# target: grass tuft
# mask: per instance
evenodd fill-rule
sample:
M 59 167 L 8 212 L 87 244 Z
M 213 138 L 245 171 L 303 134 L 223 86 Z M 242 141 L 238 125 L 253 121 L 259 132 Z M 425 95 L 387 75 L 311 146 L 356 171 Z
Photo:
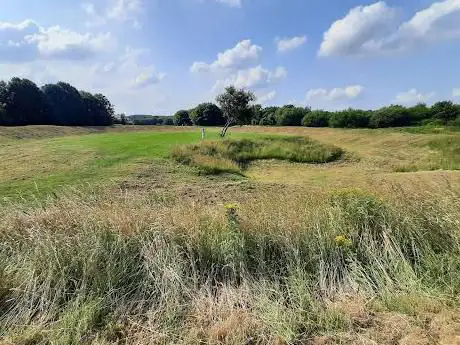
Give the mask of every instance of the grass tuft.
M 198 144 L 174 147 L 171 153 L 172 158 L 181 163 L 191 165 L 197 167 L 205 174 L 214 174 L 224 172 L 242 174 L 244 170 L 251 161 L 272 159 L 283 160 L 300 163 L 326 163 L 338 160 L 344 155 L 341 149 L 331 145 L 324 145 L 310 139 L 302 137 L 265 137 L 267 138 L 214 141 L 204 141 Z

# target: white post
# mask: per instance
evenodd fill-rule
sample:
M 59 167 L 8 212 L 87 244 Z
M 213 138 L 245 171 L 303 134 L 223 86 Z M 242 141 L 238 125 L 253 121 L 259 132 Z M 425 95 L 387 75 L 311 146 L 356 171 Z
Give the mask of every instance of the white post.
M 201 136 L 202 140 L 204 140 L 206 135 L 206 133 L 205 128 L 202 128 L 201 131 Z

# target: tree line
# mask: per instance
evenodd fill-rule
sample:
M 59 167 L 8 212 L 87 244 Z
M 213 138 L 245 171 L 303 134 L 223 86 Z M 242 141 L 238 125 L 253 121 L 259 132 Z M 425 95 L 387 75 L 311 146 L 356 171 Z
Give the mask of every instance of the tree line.
M 115 121 L 114 108 L 110 101 L 102 94 L 94 94 L 84 91 L 80 91 L 68 83 L 63 82 L 59 82 L 55 84 L 46 84 L 40 88 L 32 81 L 15 77 L 7 82 L 0 80 L 0 125 L 7 126 L 40 125 L 83 126 L 105 126 L 112 125 Z
M 442 101 L 429 106 L 421 103 L 411 107 L 392 105 L 374 110 L 348 109 L 337 111 L 313 110 L 309 107 L 300 107 L 293 105 L 263 107 L 257 104 L 252 104 L 255 100 L 254 93 L 229 87 L 216 98 L 218 105 L 211 103 L 202 103 L 192 109 L 179 111 L 173 116 L 136 115 L 115 117 L 113 104 L 103 95 L 80 91 L 68 83 L 60 82 L 39 87 L 29 79 L 13 78 L 8 82 L 0 81 L 0 125 L 12 126 L 25 125 L 103 126 L 107 126 L 115 123 L 147 125 L 208 126 L 223 126 L 222 135 L 231 125 L 294 126 L 352 128 L 376 128 L 410 126 L 431 124 L 438 125 L 460 126 L 460 105 L 449 101 Z
M 263 107 L 259 105 L 248 106 L 247 115 L 240 118 L 237 124 L 244 125 L 279 126 L 333 127 L 338 128 L 377 128 L 430 125 L 460 126 L 460 105 L 449 101 L 442 101 L 429 106 L 421 103 L 411 107 L 405 107 L 401 105 L 392 105 L 374 110 L 348 109 L 337 111 L 313 110 L 309 107 L 297 107 L 293 105 Z M 223 113 L 219 107 L 212 103 L 204 103 L 191 110 L 180 110 L 174 116 L 174 124 L 181 126 L 195 125 L 202 126 L 222 126 L 226 123 Z

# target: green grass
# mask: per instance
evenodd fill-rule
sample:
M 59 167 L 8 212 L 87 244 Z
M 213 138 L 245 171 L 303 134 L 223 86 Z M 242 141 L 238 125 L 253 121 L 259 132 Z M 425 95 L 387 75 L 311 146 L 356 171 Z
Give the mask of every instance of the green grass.
M 62 137 L 23 141 L 10 141 L 0 146 L 0 159 L 3 163 L 0 169 L 0 197 L 24 196 L 45 194 L 64 186 L 75 186 L 109 184 L 116 182 L 146 165 L 152 164 L 168 158 L 171 148 L 178 145 L 193 143 L 200 141 L 200 133 L 198 129 L 194 131 L 140 131 L 120 133 L 109 133 Z M 218 139 L 218 134 L 216 130 L 208 130 L 207 137 L 211 139 Z M 258 135 L 252 134 L 235 134 L 234 137 L 253 137 Z
M 259 132 L 244 133 L 232 128 L 229 140 L 219 140 L 216 130 L 209 130 L 208 141 L 201 143 L 199 129 L 154 129 L 142 132 L 106 133 L 54 138 L 6 140 L 0 145 L 0 192 L 2 196 L 60 191 L 54 197 L 29 199 L 8 198 L 0 207 L 0 344 L 13 345 L 203 344 L 214 345 L 267 344 L 426 344 L 424 337 L 448 344 L 460 327 L 460 176 L 458 171 L 396 174 L 387 167 L 431 156 L 445 156 L 446 164 L 458 161 L 457 134 L 423 135 L 385 131 L 285 128 L 251 128 Z M 169 157 L 173 147 L 204 161 L 198 163 L 221 169 L 223 162 L 240 174 L 244 166 L 257 159 L 282 159 L 253 163 L 251 169 L 259 168 L 263 177 L 244 179 L 234 175 L 199 176 L 196 169 L 173 162 Z M 359 153 L 361 160 L 343 160 L 334 164 L 289 164 L 293 162 L 327 162 L 338 158 L 341 150 L 328 145 L 343 146 L 347 152 Z M 354 188 L 342 188 L 325 181 L 320 187 L 311 184 L 315 177 L 331 176 Z M 280 175 L 274 184 L 263 174 L 275 166 Z M 400 181 L 395 183 L 379 174 L 383 171 Z M 402 339 L 412 331 L 417 340 Z M 284 130 L 298 137 L 279 136 Z M 79 188 L 86 183 L 99 188 Z M 313 137 L 314 141 L 297 136 Z M 299 182 L 291 185 L 289 178 Z
M 243 174 L 243 170 L 251 161 L 273 159 L 299 163 L 326 163 L 338 160 L 342 157 L 344 151 L 339 148 L 331 145 L 323 145 L 320 143 L 304 137 L 279 137 L 264 137 L 253 139 L 226 140 L 216 141 L 208 141 L 190 145 L 175 147 L 172 151 L 172 157 L 179 162 L 197 167 L 203 172 L 207 174 L 215 174 L 225 172 Z

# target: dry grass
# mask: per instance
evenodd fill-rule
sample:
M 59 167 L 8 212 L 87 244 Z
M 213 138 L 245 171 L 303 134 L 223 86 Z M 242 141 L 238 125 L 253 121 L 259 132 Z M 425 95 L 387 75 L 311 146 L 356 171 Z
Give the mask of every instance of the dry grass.
M 206 141 L 196 144 L 184 146 L 180 146 L 173 148 L 171 155 L 176 161 L 196 167 L 206 174 L 216 174 L 224 172 L 243 174 L 243 172 L 251 162 L 259 160 L 282 160 L 292 162 L 316 164 L 322 164 L 339 160 L 343 155 L 342 149 L 332 145 L 324 145 L 305 137 L 286 137 L 272 136 L 253 139 L 211 141 Z
M 410 163 L 417 160 L 404 152 L 425 155 L 425 144 L 436 138 L 404 133 L 388 134 L 397 144 L 391 144 L 395 150 L 385 164 L 384 132 L 299 129 L 282 129 L 297 135 L 307 134 L 316 140 L 341 146 L 349 153 L 344 162 L 314 165 L 274 162 L 257 163 L 247 171 L 252 178 L 221 176 L 198 176 L 190 169 L 165 160 L 143 165 L 133 174 L 125 176 L 122 183 L 97 190 L 69 188 L 57 189 L 52 196 L 31 200 L 5 201 L 0 210 L 0 344 L 42 345 L 61 344 L 216 344 L 240 345 L 245 344 L 460 344 L 460 278 L 460 179 L 457 171 L 426 171 L 395 173 L 393 167 L 401 162 Z M 260 127 L 240 130 L 260 131 Z
M 460 264 L 460 231 L 458 194 L 453 189 L 445 189 L 443 197 L 433 201 L 431 192 L 421 192 L 407 187 L 386 183 L 380 186 L 379 197 L 356 190 L 308 193 L 304 190 L 260 190 L 249 200 L 238 204 L 236 213 L 230 213 L 221 205 L 205 205 L 183 200 L 172 201 L 155 198 L 147 191 L 127 191 L 87 194 L 74 191 L 34 204 L 14 203 L 1 209 L 0 215 L 2 298 L 1 329 L 4 343 L 19 344 L 41 343 L 46 344 L 104 344 L 122 341 L 131 344 L 294 344 L 298 343 L 327 344 L 406 344 L 421 342 L 438 343 L 440 339 L 458 339 L 458 322 L 460 315 L 455 306 L 460 288 L 457 272 L 447 270 Z M 350 244 L 336 244 L 338 234 L 350 238 Z M 434 252 L 439 260 L 433 261 Z

